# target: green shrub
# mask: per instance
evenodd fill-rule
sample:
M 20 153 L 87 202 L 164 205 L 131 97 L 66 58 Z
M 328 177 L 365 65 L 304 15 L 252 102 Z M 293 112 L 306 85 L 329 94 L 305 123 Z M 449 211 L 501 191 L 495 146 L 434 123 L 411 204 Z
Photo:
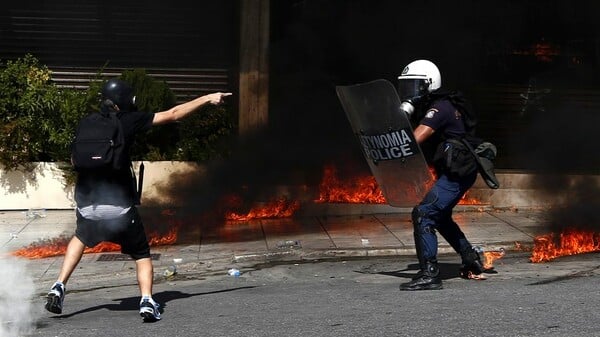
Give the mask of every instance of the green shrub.
M 124 71 L 121 75 L 120 78 L 128 83 L 133 87 L 136 98 L 136 104 L 139 110 L 153 113 L 166 110 L 175 105 L 175 95 L 169 87 L 166 82 L 157 80 L 148 75 L 144 69 L 133 69 Z M 137 137 L 136 142 L 133 146 L 131 155 L 133 160 L 147 160 L 151 161 L 168 160 L 173 160 L 172 155 L 176 148 L 177 136 L 177 132 L 174 125 L 168 125 L 156 128 L 151 128 L 148 132 Z
M 54 121 L 59 114 L 60 101 L 61 97 L 60 92 L 50 81 L 50 71 L 31 55 L 27 55 L 23 58 L 15 61 L 9 61 L 3 64 L 0 73 L 0 122 L 2 126 L 0 132 L 0 162 L 8 169 L 15 169 L 21 166 L 28 167 L 29 162 L 53 160 L 48 152 L 52 146 L 49 141 L 50 133 L 54 126 Z
M 226 107 L 210 105 L 202 108 L 200 112 L 192 115 L 179 125 L 179 141 L 177 145 L 177 150 L 173 157 L 177 160 L 192 161 L 204 161 L 210 159 L 226 157 L 228 154 L 227 141 L 231 135 L 234 127 L 231 116 Z
M 75 133 L 75 130 L 80 119 L 88 112 L 92 105 L 97 104 L 97 94 L 91 91 L 85 91 L 79 90 L 67 89 L 60 91 L 60 95 L 58 111 L 60 112 L 51 119 L 53 125 L 49 130 L 49 135 L 47 149 L 47 153 L 52 161 L 70 162 L 70 145 Z
M 122 73 L 120 78 L 132 86 L 136 96 L 136 104 L 139 110 L 153 112 L 162 111 L 172 107 L 175 103 L 175 96 L 174 94 L 166 82 L 157 80 L 148 75 L 145 69 L 132 69 L 130 70 L 126 70 Z

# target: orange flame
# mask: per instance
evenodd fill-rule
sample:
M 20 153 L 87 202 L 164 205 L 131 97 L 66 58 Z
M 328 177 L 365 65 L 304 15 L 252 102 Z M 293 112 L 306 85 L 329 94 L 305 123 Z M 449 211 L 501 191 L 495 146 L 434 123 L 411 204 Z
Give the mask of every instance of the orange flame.
M 315 202 L 320 203 L 347 203 L 370 204 L 385 204 L 386 200 L 374 177 L 370 175 L 356 177 L 344 182 L 338 178 L 336 169 L 332 164 L 324 167 L 323 178 L 320 184 L 319 197 Z M 224 206 L 230 210 L 224 211 L 226 220 L 243 221 L 254 219 L 277 218 L 292 217 L 300 208 L 300 201 L 290 201 L 283 197 L 263 205 L 256 206 L 246 213 L 238 213 L 229 209 L 242 207 L 243 201 L 238 195 L 230 195 L 223 198 Z M 60 237 L 35 243 L 15 251 L 13 255 L 32 259 L 64 255 L 70 238 Z M 178 226 L 172 226 L 168 233 L 163 235 L 155 232 L 148 235 L 150 246 L 169 245 L 177 242 Z M 95 253 L 115 251 L 120 251 L 120 245 L 108 242 L 102 242 L 92 248 L 86 248 L 84 253 Z M 458 204 L 478 204 L 477 199 L 464 197 Z M 426 188 L 430 189 L 436 179 L 432 168 L 430 168 L 431 178 L 426 184 Z M 175 214 L 174 210 L 165 209 L 160 214 L 164 216 L 170 216 Z
M 461 205 L 482 205 L 482 202 L 475 198 L 473 198 L 467 197 L 468 193 L 467 191 L 460 200 L 458 204 Z
M 497 251 L 484 251 L 483 253 L 484 259 L 483 268 L 487 270 L 492 269 L 493 269 L 493 265 L 495 261 L 501 258 L 505 255 L 505 249 L 501 249 Z
M 319 198 L 314 202 L 321 203 L 345 203 L 368 204 L 382 204 L 386 203 L 385 198 L 374 177 L 372 176 L 360 176 L 348 181 L 343 181 L 338 177 L 336 167 L 329 165 L 324 168 L 323 178 L 320 184 Z M 475 198 L 467 198 L 465 194 L 459 202 L 460 205 L 478 205 L 483 204 Z M 432 178 L 426 182 L 425 187 L 427 190 L 431 188 L 435 182 L 436 177 L 434 169 L 430 167 L 429 170 Z
M 518 242 L 515 242 L 515 250 L 520 251 L 521 251 L 525 250 L 524 245 L 523 247 L 522 243 Z
M 70 239 L 66 237 L 61 237 L 30 244 L 29 246 L 21 248 L 11 253 L 15 256 L 33 259 L 57 256 L 64 255 L 67 246 Z
M 534 240 L 534 245 L 532 254 L 530 261 L 534 263 L 540 263 L 550 261 L 559 257 L 579 254 L 600 251 L 600 234 L 586 231 L 580 231 L 572 229 L 567 229 L 560 234 L 557 239 L 554 233 L 538 236 Z
M 342 182 L 337 176 L 337 172 L 334 166 L 329 165 L 324 168 L 323 178 L 320 184 L 319 198 L 314 202 L 321 203 L 360 203 L 365 204 L 370 203 L 377 204 L 381 204 L 386 202 L 382 192 L 379 188 L 375 179 L 373 176 L 368 176 L 356 177 L 350 181 Z
M 150 246 L 154 246 L 171 245 L 177 242 L 179 226 L 171 227 L 167 233 L 163 235 L 157 232 L 150 233 L 148 242 Z
M 283 197 L 270 202 L 265 205 L 255 207 L 245 214 L 239 214 L 232 211 L 227 211 L 225 214 L 225 219 L 228 220 L 245 221 L 258 218 L 274 218 L 291 217 L 300 207 L 300 201 L 289 201 Z
M 535 43 L 526 49 L 514 50 L 511 52 L 515 55 L 524 55 L 531 56 L 535 57 L 537 61 L 545 63 L 551 63 L 555 58 L 561 54 L 560 46 L 553 43 L 549 42 L 542 38 L 541 40 Z
M 65 254 L 69 243 L 71 239 L 68 237 L 62 237 L 36 242 L 12 252 L 12 255 L 30 259 L 39 259 L 49 257 L 60 256 Z M 178 229 L 177 226 L 170 229 L 168 233 L 164 235 L 154 232 L 149 235 L 149 245 L 152 246 L 168 245 L 176 242 Z M 121 246 L 117 244 L 109 242 L 102 242 L 93 247 L 88 247 L 84 249 L 84 254 L 91 253 L 95 253 L 120 251 Z

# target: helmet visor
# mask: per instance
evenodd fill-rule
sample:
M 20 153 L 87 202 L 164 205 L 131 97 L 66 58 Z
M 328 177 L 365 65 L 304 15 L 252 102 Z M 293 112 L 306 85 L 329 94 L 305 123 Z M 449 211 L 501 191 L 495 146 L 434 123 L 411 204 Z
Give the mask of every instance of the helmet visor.
M 429 81 L 425 79 L 407 78 L 401 78 L 398 82 L 398 93 L 402 101 L 416 98 L 420 98 L 428 93 Z

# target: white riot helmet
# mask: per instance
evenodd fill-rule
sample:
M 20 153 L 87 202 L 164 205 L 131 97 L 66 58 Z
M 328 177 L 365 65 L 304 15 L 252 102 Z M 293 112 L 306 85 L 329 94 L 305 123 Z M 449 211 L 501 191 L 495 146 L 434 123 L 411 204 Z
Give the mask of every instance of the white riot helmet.
M 403 70 L 401 74 L 398 78 L 398 93 L 403 103 L 403 110 L 405 110 L 410 116 L 414 110 L 414 105 L 429 93 L 440 88 L 441 86 L 441 76 L 439 70 L 435 64 L 427 60 L 417 60 L 408 64 Z

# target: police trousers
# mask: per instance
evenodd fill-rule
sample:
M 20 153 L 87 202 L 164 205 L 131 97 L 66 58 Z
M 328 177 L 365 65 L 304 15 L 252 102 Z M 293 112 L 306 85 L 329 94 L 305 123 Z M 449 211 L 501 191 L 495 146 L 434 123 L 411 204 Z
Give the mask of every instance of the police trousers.
M 462 178 L 454 179 L 442 174 L 440 176 L 425 196 L 419 205 L 414 208 L 412 214 L 412 218 L 414 229 L 415 244 L 420 265 L 423 266 L 426 261 L 432 262 L 437 260 L 438 243 L 436 231 L 440 233 L 444 238 L 453 248 L 459 254 L 471 248 L 470 244 L 456 222 L 452 218 L 452 213 L 453 209 L 471 186 L 475 183 L 477 175 L 476 171 Z

